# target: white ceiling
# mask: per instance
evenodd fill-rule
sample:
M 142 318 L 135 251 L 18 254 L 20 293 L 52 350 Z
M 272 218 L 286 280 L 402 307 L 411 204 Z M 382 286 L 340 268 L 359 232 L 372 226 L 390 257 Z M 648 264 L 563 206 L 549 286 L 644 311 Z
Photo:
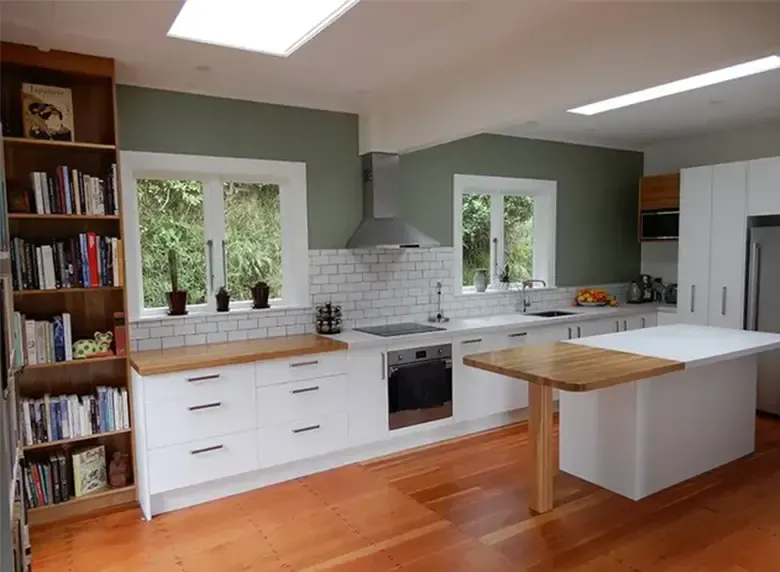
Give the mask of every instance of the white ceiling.
M 780 72 L 774 72 L 591 117 L 566 114 L 567 108 L 687 76 L 780 51 L 780 3 L 721 3 L 654 0 L 612 2 L 552 0 L 364 0 L 290 57 L 281 58 L 167 38 L 166 33 L 184 0 L 0 0 L 0 35 L 3 40 L 111 57 L 117 60 L 117 80 L 122 83 L 282 104 L 355 112 L 361 114 L 361 150 L 404 151 L 484 131 L 626 148 L 641 148 L 656 141 L 780 117 Z

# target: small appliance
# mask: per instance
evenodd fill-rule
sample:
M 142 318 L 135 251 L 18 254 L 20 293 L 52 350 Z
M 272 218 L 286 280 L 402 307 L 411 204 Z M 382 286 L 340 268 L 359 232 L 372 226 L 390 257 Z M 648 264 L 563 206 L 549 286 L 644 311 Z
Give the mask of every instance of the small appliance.
M 641 274 L 638 278 L 630 283 L 627 295 L 627 303 L 644 303 L 653 302 L 655 297 L 651 276 L 647 274 Z
M 665 289 L 664 296 L 664 302 L 668 304 L 677 304 L 677 284 L 673 283 L 667 285 Z

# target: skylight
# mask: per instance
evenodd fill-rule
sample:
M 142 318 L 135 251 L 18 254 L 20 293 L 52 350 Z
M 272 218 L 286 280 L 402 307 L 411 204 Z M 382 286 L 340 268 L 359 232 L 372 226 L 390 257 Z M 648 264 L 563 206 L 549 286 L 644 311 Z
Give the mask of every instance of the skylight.
M 171 37 L 285 57 L 290 55 L 354 6 L 360 0 L 187 0 L 167 34 Z
M 759 59 L 660 85 L 571 109 L 567 112 L 591 116 L 608 111 L 625 107 L 652 100 L 717 84 L 780 68 L 780 56 L 774 55 Z

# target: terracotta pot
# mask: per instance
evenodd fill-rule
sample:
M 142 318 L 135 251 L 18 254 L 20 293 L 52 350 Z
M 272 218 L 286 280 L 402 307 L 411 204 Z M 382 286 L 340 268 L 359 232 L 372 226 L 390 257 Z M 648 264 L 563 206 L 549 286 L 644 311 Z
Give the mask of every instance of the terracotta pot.
M 167 292 L 168 308 L 168 315 L 185 315 L 188 313 L 187 308 L 187 291 L 182 290 Z
M 269 308 L 268 298 L 269 300 L 270 289 L 268 285 L 264 283 L 258 283 L 252 287 L 253 301 L 253 309 L 264 309 Z

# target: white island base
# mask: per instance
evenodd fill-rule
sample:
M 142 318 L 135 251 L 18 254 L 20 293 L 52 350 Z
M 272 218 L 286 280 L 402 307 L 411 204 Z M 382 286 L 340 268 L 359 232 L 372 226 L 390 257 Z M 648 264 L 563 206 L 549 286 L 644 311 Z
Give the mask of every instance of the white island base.
M 750 355 L 642 380 L 583 393 L 560 392 L 560 470 L 634 500 L 638 500 L 673 485 L 754 452 L 755 437 L 756 381 L 757 355 Z

